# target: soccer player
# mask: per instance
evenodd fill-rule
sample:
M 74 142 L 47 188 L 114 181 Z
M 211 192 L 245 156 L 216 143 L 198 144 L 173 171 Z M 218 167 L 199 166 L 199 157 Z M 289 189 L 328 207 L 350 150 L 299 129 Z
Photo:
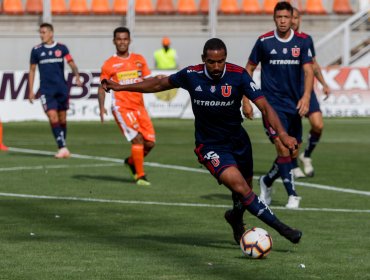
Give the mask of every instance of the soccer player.
M 144 157 L 147 156 L 155 144 L 155 132 L 150 118 L 145 108 L 142 93 L 136 92 L 114 92 L 112 98 L 112 112 L 117 124 L 127 140 L 131 142 L 131 155 L 125 159 L 125 163 L 137 184 L 147 186 L 151 184 L 148 180 L 144 171 Z M 110 79 L 121 84 L 130 84 L 139 82 L 146 78 L 150 77 L 151 73 L 143 56 L 129 52 L 129 46 L 131 42 L 130 31 L 125 27 L 117 27 L 113 33 L 113 42 L 116 48 L 116 54 L 105 61 L 101 69 L 101 80 Z M 105 95 L 105 90 L 99 87 L 98 92 L 98 97 L 101 121 L 103 122 L 106 111 L 104 107 Z
M 314 175 L 314 169 L 312 163 L 311 155 L 313 151 L 318 143 L 322 134 L 323 128 L 324 126 L 322 114 L 315 92 L 313 91 L 311 95 L 309 110 L 306 116 L 309 120 L 311 127 L 308 138 L 308 143 L 303 153 L 300 154 L 299 158 L 303 166 L 304 174 L 302 170 L 298 167 L 297 160 L 293 161 L 293 166 L 296 169 L 293 169 L 294 175 L 297 178 L 306 176 L 311 177 Z M 316 58 L 314 45 L 311 36 L 299 31 L 300 27 L 301 19 L 301 14 L 297 8 L 293 8 L 292 29 L 297 32 L 304 34 L 308 37 L 313 58 L 313 67 L 314 75 L 321 84 L 322 85 L 324 94 L 328 97 L 330 93 L 330 89 L 325 80 L 322 74 L 320 65 L 317 62 Z
M 307 114 L 309 107 L 310 99 L 313 83 L 312 53 L 308 45 L 308 37 L 304 34 L 295 33 L 291 28 L 293 9 L 291 5 L 287 2 L 278 2 L 274 9 L 274 18 L 276 29 L 259 37 L 250 55 L 246 68 L 251 77 L 258 64 L 261 63 L 261 85 L 262 91 L 271 105 L 277 113 L 285 129 L 289 135 L 295 137 L 300 145 L 302 141 L 302 124 L 301 117 Z M 279 177 L 281 177 L 288 195 L 287 208 L 298 208 L 301 198 L 296 192 L 292 172 L 293 167 L 292 162 L 292 158 L 297 158 L 299 150 L 295 150 L 293 154 L 282 143 L 280 138 L 267 119 L 263 115 L 263 122 L 266 132 L 271 140 L 275 145 L 277 156 L 270 171 L 265 175 L 260 177 L 259 182 L 261 191 L 259 196 L 267 205 L 271 204 L 272 183 Z M 301 78 L 304 74 L 304 89 L 303 94 L 301 88 Z M 250 101 L 244 100 L 245 103 Z
M 3 143 L 3 128 L 1 120 L 0 121 L 0 151 L 8 151 L 8 147 Z
M 54 41 L 54 30 L 52 25 L 48 23 L 41 23 L 39 31 L 41 43 L 32 48 L 30 60 L 29 79 L 29 100 L 32 104 L 35 98 L 34 87 L 34 83 L 35 73 L 37 65 L 40 73 L 40 99 L 44 110 L 49 120 L 53 134 L 59 149 L 55 156 L 58 159 L 66 158 L 70 157 L 70 153 L 66 145 L 67 129 L 67 118 L 66 113 L 69 108 L 69 90 L 64 75 L 64 59 L 66 60 L 72 71 L 76 79 L 76 85 L 82 86 L 79 73 L 76 65 L 66 46 L 60 43 Z
M 252 100 L 279 135 L 282 143 L 289 149 L 295 149 L 297 144 L 296 140 L 288 135 L 282 126 L 275 112 L 264 97 L 261 91 L 242 67 L 226 62 L 227 50 L 223 41 L 215 37 L 206 42 L 203 49 L 202 59 L 203 63 L 195 66 L 189 66 L 178 72 L 167 77 L 155 77 L 137 84 L 125 85 L 120 85 L 107 80 L 102 81 L 103 88 L 107 90 L 112 89 L 116 91 L 137 91 L 147 93 L 162 91 L 181 87 L 189 92 L 193 111 L 195 118 L 195 152 L 200 163 L 204 165 L 217 180 L 219 184 L 223 184 L 232 191 L 233 209 L 226 211 L 225 218 L 233 229 L 235 241 L 238 245 L 244 231 L 243 214 L 246 209 L 251 213 L 276 230 L 283 236 L 294 243 L 298 243 L 302 235 L 301 231 L 293 229 L 279 221 L 271 210 L 252 190 L 253 164 L 251 143 L 248 135 L 241 125 L 242 121 L 240 106 L 243 94 Z

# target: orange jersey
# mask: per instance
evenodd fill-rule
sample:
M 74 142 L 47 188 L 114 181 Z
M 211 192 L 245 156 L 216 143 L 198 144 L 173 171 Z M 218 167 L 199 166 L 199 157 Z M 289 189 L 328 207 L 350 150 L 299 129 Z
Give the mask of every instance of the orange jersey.
M 101 80 L 105 79 L 114 81 L 122 85 L 129 84 L 137 83 L 143 81 L 143 79 L 148 77 L 151 73 L 143 56 L 134 53 L 130 53 L 128 57 L 124 58 L 114 55 L 107 60 L 105 62 L 102 67 L 101 72 L 100 78 Z M 120 92 L 113 92 L 113 106 L 118 106 L 129 109 L 136 109 L 140 107 L 144 107 L 143 94 L 138 92 L 132 92 L 122 91 Z

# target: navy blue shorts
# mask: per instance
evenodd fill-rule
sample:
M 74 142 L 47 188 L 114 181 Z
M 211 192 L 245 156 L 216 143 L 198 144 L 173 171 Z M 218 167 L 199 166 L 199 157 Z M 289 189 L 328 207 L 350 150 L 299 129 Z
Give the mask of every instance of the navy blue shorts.
M 245 179 L 248 180 L 253 176 L 253 162 L 251 142 L 248 135 L 244 129 L 241 129 L 240 134 L 231 138 L 229 143 L 220 145 L 207 145 L 201 144 L 196 147 L 194 151 L 198 157 L 198 161 L 206 167 L 213 176 L 217 179 L 220 185 L 219 177 L 225 169 L 231 166 L 236 166 L 242 174 Z
M 316 95 L 315 92 L 312 92 L 310 100 L 309 112 L 306 115 L 307 118 L 311 113 L 317 112 L 321 112 L 320 105 L 319 103 Z
M 65 111 L 69 109 L 69 95 L 65 93 L 48 93 L 46 94 L 42 94 L 41 93 L 40 98 L 44 111 L 46 112 L 50 110 Z
M 290 136 L 295 137 L 298 143 L 302 143 L 302 121 L 301 117 L 297 114 L 292 114 L 284 112 L 276 111 L 281 122 L 283 127 Z M 267 120 L 263 118 L 263 125 L 266 133 L 272 143 L 274 143 L 274 140 L 277 136 L 277 132 L 272 128 L 270 124 Z

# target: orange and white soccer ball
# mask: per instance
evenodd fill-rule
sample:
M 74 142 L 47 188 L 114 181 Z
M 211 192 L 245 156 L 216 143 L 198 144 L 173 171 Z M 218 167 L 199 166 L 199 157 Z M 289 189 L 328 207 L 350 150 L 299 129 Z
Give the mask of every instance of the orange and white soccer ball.
M 240 246 L 243 254 L 251 258 L 263 258 L 268 255 L 272 248 L 272 239 L 268 232 L 261 228 L 254 227 L 246 231 L 243 235 L 240 241 Z

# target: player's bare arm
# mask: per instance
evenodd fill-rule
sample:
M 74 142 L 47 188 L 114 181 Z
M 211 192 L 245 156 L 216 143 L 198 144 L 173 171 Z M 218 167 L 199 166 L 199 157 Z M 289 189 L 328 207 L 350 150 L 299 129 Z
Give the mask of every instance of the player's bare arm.
M 34 82 L 36 67 L 38 65 L 34 64 L 30 64 L 29 75 L 29 91 L 28 98 L 30 103 L 32 104 L 35 98 L 35 95 L 33 89 L 34 85 Z
M 79 73 L 78 69 L 76 65 L 73 60 L 70 60 L 68 63 L 76 79 L 76 82 L 77 86 L 82 87 L 83 84 L 82 84 Z
M 318 64 L 316 59 L 314 57 L 313 59 L 313 69 L 314 75 L 323 87 L 323 91 L 326 96 L 325 99 L 327 99 L 328 98 L 330 93 L 330 89 L 325 80 L 322 74 L 321 68 L 319 64 Z
M 254 102 L 263 115 L 271 125 L 274 130 L 278 133 L 280 139 L 284 146 L 286 146 L 289 150 L 293 150 L 297 149 L 298 146 L 297 141 L 294 137 L 289 136 L 283 127 L 278 116 L 275 111 L 267 101 L 265 98 L 259 98 Z
M 242 112 L 245 117 L 251 120 L 253 120 L 253 108 L 251 104 L 249 99 L 247 97 L 243 96 L 242 103 Z
M 104 121 L 104 115 L 107 115 L 107 111 L 105 107 L 105 91 L 101 85 L 98 88 L 98 93 L 99 111 L 100 119 L 103 124 Z
M 111 89 L 117 92 L 118 91 L 129 91 L 146 93 L 150 93 L 162 91 L 170 89 L 175 88 L 169 81 L 169 77 L 152 77 L 154 78 L 147 79 L 139 83 L 125 85 L 121 85 L 114 82 L 113 81 L 104 79 L 101 83 L 103 88 L 105 91 L 109 91 Z
M 303 65 L 304 75 L 304 92 L 302 97 L 298 102 L 297 107 L 299 115 L 302 116 L 306 115 L 308 113 L 309 109 L 310 100 L 313 87 L 313 77 L 314 77 L 312 64 L 308 63 L 307 63 Z

